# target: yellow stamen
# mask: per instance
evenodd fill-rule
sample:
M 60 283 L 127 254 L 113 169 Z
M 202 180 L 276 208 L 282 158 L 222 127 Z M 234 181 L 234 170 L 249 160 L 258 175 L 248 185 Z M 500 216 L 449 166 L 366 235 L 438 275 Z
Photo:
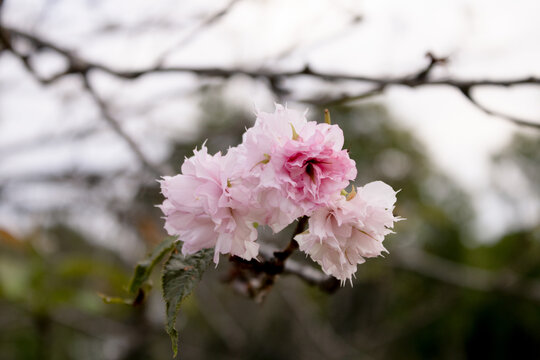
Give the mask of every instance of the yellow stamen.
M 290 123 L 290 125 L 292 129 L 292 139 L 294 140 L 298 140 L 299 136 L 294 127 L 292 123 Z
M 349 201 L 353 199 L 357 194 L 356 190 L 354 185 L 352 185 L 352 189 L 350 193 L 346 196 L 346 200 Z
M 324 114 L 325 121 L 327 124 L 331 124 L 331 120 L 330 113 L 328 109 L 325 109 Z
M 271 156 L 268 154 L 266 153 L 262 155 L 264 155 L 264 159 L 254 165 L 251 170 L 252 170 L 257 166 L 263 164 L 268 164 L 270 161 L 271 160 Z

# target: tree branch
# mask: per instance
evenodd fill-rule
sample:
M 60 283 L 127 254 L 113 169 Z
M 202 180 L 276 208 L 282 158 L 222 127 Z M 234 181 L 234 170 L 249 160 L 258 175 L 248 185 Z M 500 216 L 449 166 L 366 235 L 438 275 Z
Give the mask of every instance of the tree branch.
M 196 36 L 204 29 L 211 26 L 222 18 L 225 17 L 240 0 L 230 0 L 228 4 L 217 12 L 212 15 L 197 25 L 188 35 L 183 38 L 177 43 L 166 51 L 160 55 L 156 62 L 157 66 L 161 66 L 168 56 L 173 52 L 193 41 Z
M 447 62 L 447 58 L 437 58 L 431 54 L 427 54 L 430 60 L 427 66 L 412 74 L 400 77 L 376 77 L 362 76 L 339 73 L 332 73 L 315 71 L 307 65 L 301 69 L 289 71 L 273 71 L 266 69 L 227 68 L 213 67 L 185 67 L 181 66 L 165 67 L 160 64 L 144 69 L 132 71 L 117 70 L 103 64 L 83 60 L 69 50 L 37 36 L 20 30 L 4 27 L 5 37 L 21 37 L 33 44 L 37 49 L 48 48 L 67 58 L 69 66 L 63 71 L 48 78 L 39 79 L 42 83 L 47 84 L 54 82 L 66 75 L 77 73 L 83 74 L 93 69 L 99 70 L 120 78 L 129 79 L 135 79 L 151 73 L 192 73 L 203 77 L 226 78 L 238 75 L 266 79 L 273 89 L 283 79 L 307 76 L 316 78 L 330 82 L 345 81 L 352 81 L 368 83 L 376 85 L 374 89 L 356 94 L 343 94 L 334 98 L 304 99 L 300 101 L 325 105 L 343 103 L 368 97 L 381 93 L 389 86 L 404 86 L 413 88 L 423 86 L 450 86 L 458 89 L 476 106 L 488 114 L 504 118 L 518 125 L 540 129 L 540 123 L 519 119 L 494 112 L 477 103 L 470 95 L 470 90 L 475 87 L 488 86 L 494 86 L 505 87 L 528 84 L 540 85 L 540 79 L 534 76 L 509 80 L 491 80 L 487 79 L 473 80 L 459 80 L 450 78 L 436 79 L 430 79 L 429 75 L 436 66 Z M 28 57 L 19 53 L 11 47 L 11 51 L 20 58 L 29 70 L 33 71 L 28 61 Z M 280 84 L 279 89 L 282 94 L 288 93 Z M 236 2 L 231 1 L 230 6 Z
M 123 130 L 119 123 L 112 115 L 109 110 L 107 105 L 92 86 L 87 73 L 86 72 L 81 74 L 83 81 L 85 87 L 97 105 L 103 117 L 111 127 L 126 143 L 133 153 L 144 167 L 154 174 L 154 176 L 158 177 L 170 172 L 170 169 L 161 169 L 150 161 L 141 150 L 134 140 Z
M 338 289 L 340 284 L 339 280 L 331 276 L 325 274 L 321 272 L 310 266 L 301 264 L 299 262 L 289 259 L 285 264 L 283 275 L 294 275 L 310 285 L 320 287 L 318 288 L 328 293 L 332 293 Z
M 427 253 L 421 250 L 415 249 L 400 249 L 398 253 L 397 250 L 392 257 L 393 263 L 397 267 L 412 271 L 424 276 L 457 286 L 485 292 L 500 292 L 540 302 L 540 282 L 533 280 L 524 279 L 509 270 L 503 270 L 496 272 L 460 264 Z
M 472 96 L 471 92 L 471 88 L 460 88 L 461 93 L 474 105 L 479 109 L 488 115 L 499 117 L 505 119 L 514 123 L 517 125 L 531 127 L 535 128 L 540 129 L 540 123 L 535 123 L 527 120 L 521 119 L 508 115 L 499 113 L 491 110 L 487 108 L 481 104 Z
M 259 258 L 248 261 L 235 256 L 230 257 L 233 267 L 226 281 L 232 283 L 235 289 L 259 302 L 262 301 L 273 285 L 277 276 L 281 274 L 288 275 L 295 275 L 310 285 L 319 287 L 323 291 L 331 293 L 339 288 L 339 281 L 335 278 L 322 273 L 307 265 L 303 265 L 290 259 L 288 259 L 298 247 L 297 243 L 294 239 L 295 235 L 301 233 L 307 223 L 308 217 L 305 216 L 299 219 L 297 226 L 287 247 L 283 250 L 277 251 L 269 246 L 262 244 Z
M 123 130 L 120 124 L 110 112 L 106 103 L 99 95 L 91 84 L 89 77 L 89 71 L 93 69 L 98 69 L 103 68 L 99 65 L 93 65 L 78 58 L 71 52 L 47 41 L 3 27 L 0 30 L 0 40 L 4 46 L 22 61 L 24 66 L 32 75 L 36 80 L 46 85 L 51 83 L 59 79 L 68 74 L 77 74 L 82 78 L 84 86 L 98 107 L 102 116 L 115 132 L 124 140 L 141 164 L 155 176 L 159 177 L 166 173 L 170 173 L 171 169 L 165 168 L 161 169 L 152 163 L 141 150 L 134 140 Z M 54 75 L 49 78 L 43 78 L 35 71 L 30 62 L 30 57 L 17 51 L 13 46 L 11 42 L 11 35 L 23 37 L 33 43 L 36 47 L 40 48 L 44 47 L 54 51 L 62 55 L 68 60 L 69 66 L 64 72 Z
M 303 232 L 308 222 L 309 216 L 304 216 L 299 219 L 297 225 L 295 229 L 288 245 L 284 250 L 274 252 L 274 256 L 276 260 L 276 266 L 284 266 L 285 261 L 291 256 L 294 251 L 298 249 L 298 244 L 294 238 L 297 235 Z
M 227 78 L 236 75 L 244 75 L 255 78 L 285 78 L 289 77 L 310 76 L 329 81 L 339 81 L 346 80 L 373 83 L 381 86 L 400 85 L 410 87 L 414 87 L 430 85 L 446 85 L 459 88 L 469 88 L 479 86 L 501 86 L 506 87 L 515 85 L 532 84 L 540 85 L 540 78 L 528 77 L 511 80 L 457 80 L 448 78 L 435 80 L 428 79 L 425 71 L 433 69 L 433 62 L 419 72 L 408 76 L 392 78 L 362 76 L 336 73 L 325 73 L 312 70 L 308 65 L 299 70 L 277 72 L 265 70 L 251 70 L 240 68 L 198 67 L 155 67 L 134 71 L 123 71 L 115 70 L 102 64 L 85 61 L 74 56 L 72 52 L 35 36 L 18 30 L 3 28 L 9 33 L 26 39 L 39 47 L 45 47 L 57 52 L 73 62 L 78 62 L 77 71 L 87 71 L 91 69 L 98 69 L 118 77 L 130 79 L 134 79 L 149 73 L 162 72 L 179 72 L 194 73 L 202 76 Z

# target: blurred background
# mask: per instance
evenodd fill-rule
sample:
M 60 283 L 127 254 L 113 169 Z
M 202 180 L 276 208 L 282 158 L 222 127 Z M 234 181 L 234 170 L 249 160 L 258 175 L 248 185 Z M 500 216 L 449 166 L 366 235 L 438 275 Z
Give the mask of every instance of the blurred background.
M 347 147 L 358 166 L 357 186 L 379 179 L 400 190 L 395 214 L 406 218 L 385 241 L 390 254 L 361 264 L 354 282 L 329 295 L 293 276 L 281 277 L 261 305 L 243 296 L 223 281 L 230 265 L 225 261 L 207 272 L 193 295 L 184 302 L 178 321 L 181 359 L 496 359 L 540 357 L 540 101 L 540 1 L 392 1 L 224 0 L 209 1 L 0 0 L 0 359 L 166 359 L 172 357 L 157 274 L 151 296 L 143 306 L 104 305 L 97 293 L 123 296 L 134 264 L 164 238 L 157 177 L 178 173 L 184 158 L 205 140 L 212 153 L 239 144 L 243 130 L 253 123 L 257 109 L 272 113 L 275 101 L 308 112 L 309 120 L 322 121 L 325 107 L 345 132 Z M 287 229 L 270 241 L 279 246 L 285 245 L 293 229 Z M 309 260 L 297 253 L 294 260 L 317 269 Z

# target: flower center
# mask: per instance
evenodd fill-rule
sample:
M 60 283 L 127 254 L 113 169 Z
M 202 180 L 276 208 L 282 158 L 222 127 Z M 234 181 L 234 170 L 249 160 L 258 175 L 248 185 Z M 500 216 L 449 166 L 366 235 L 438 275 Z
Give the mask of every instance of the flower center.
M 315 174 L 313 165 L 318 163 L 318 161 L 314 159 L 309 159 L 304 163 L 305 169 L 306 172 L 312 181 L 315 182 L 314 178 Z

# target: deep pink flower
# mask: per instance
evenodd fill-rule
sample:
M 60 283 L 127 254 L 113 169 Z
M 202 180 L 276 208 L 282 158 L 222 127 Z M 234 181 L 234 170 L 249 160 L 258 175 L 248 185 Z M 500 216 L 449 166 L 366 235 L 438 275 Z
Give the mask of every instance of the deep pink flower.
M 246 131 L 238 152 L 243 157 L 242 162 L 246 164 L 244 178 L 253 185 L 251 194 L 260 205 L 256 212 L 261 223 L 269 225 L 277 232 L 300 216 L 309 214 L 318 207 L 327 205 L 333 198 L 338 197 L 341 190 L 347 186 L 349 181 L 356 177 L 355 162 L 349 158 L 347 151 L 343 150 L 343 133 L 338 126 L 306 121 L 305 114 L 276 105 L 276 110 L 273 114 L 259 112 L 255 125 Z
M 292 199 L 303 207 L 306 214 L 319 206 L 328 204 L 334 198 L 356 177 L 356 171 L 355 162 L 349 158 L 348 152 L 341 149 L 343 135 L 339 127 L 326 124 L 316 124 L 314 131 L 309 131 L 313 126 L 310 122 L 300 132 L 297 139 L 287 141 L 276 155 L 277 161 L 273 162 L 278 179 L 284 186 L 288 197 Z

